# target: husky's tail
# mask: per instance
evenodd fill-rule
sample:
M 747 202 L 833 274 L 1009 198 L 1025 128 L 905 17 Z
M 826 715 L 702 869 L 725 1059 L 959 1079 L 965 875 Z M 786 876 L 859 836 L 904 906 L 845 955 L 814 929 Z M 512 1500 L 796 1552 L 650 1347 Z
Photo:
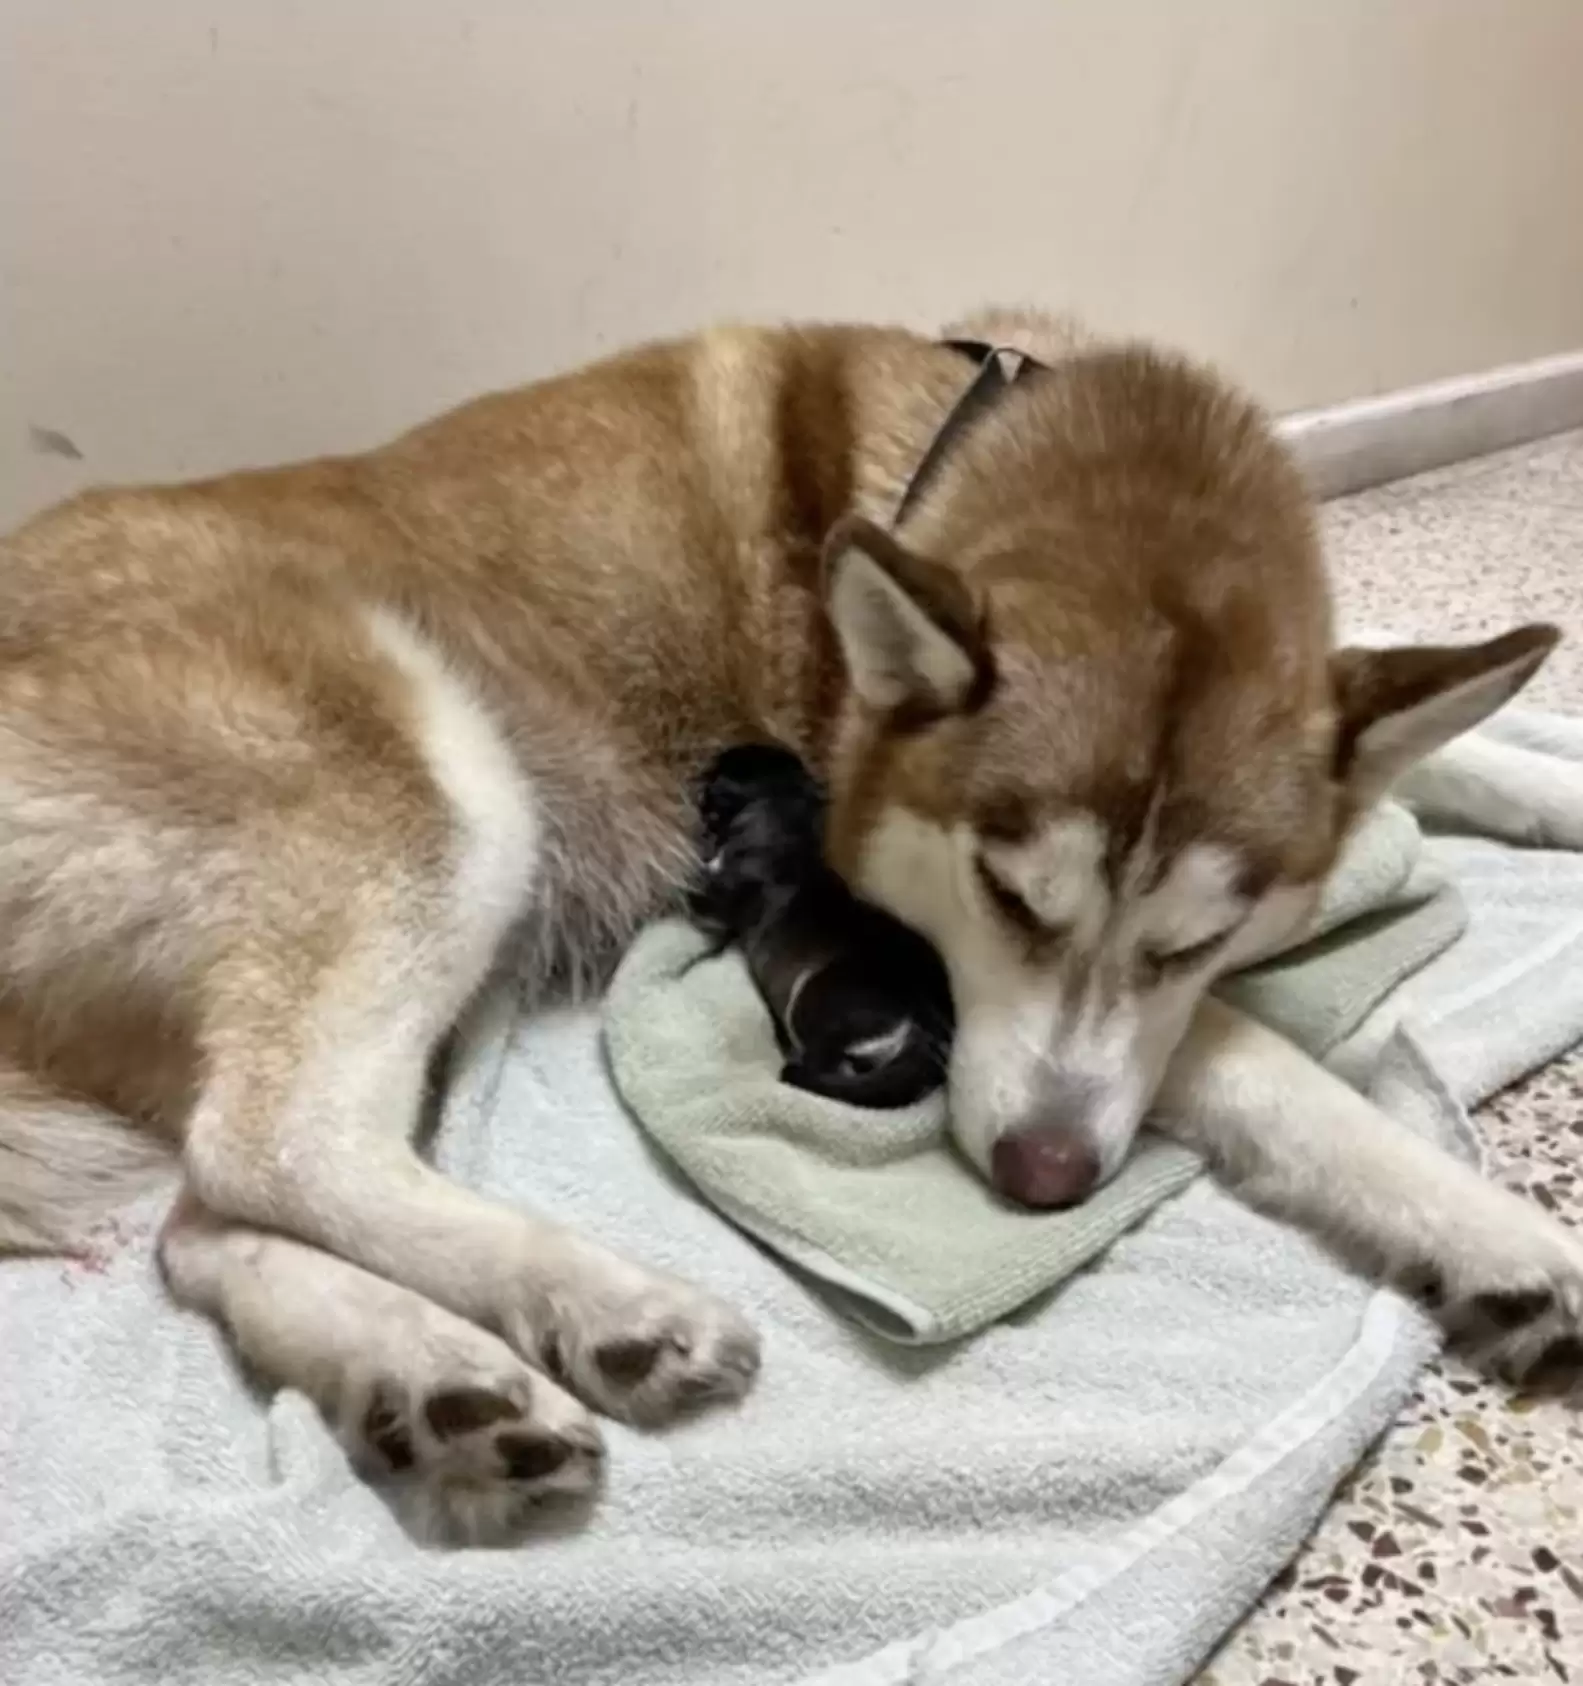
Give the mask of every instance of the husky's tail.
M 99 1223 L 147 1189 L 172 1167 L 169 1146 L 102 1108 L 55 1093 L 36 1080 L 15 1071 L 0 1071 L 0 1255 L 62 1252 L 76 1249 Z

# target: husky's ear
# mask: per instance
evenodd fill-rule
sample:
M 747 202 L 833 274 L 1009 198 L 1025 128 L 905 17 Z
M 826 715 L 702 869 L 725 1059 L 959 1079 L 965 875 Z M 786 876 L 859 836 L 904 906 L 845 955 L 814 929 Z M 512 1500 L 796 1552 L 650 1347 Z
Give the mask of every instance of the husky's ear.
M 855 694 L 874 710 L 924 720 L 975 707 L 987 692 L 991 673 L 983 614 L 965 583 L 948 568 L 911 552 L 885 531 L 863 518 L 849 517 L 832 529 L 824 549 L 822 593 Z
M 1477 645 L 1344 649 L 1331 657 L 1331 674 L 1338 715 L 1335 775 L 1367 802 L 1383 792 L 1406 768 L 1478 723 L 1511 698 L 1530 679 L 1560 639 L 1559 628 L 1536 622 Z

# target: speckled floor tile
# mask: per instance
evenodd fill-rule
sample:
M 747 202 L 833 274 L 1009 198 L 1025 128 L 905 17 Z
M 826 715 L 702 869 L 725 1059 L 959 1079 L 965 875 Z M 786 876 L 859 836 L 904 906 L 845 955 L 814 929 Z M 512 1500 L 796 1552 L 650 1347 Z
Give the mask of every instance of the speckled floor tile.
M 1434 495 L 1442 490 L 1478 489 L 1486 498 L 1564 504 L 1583 502 L 1583 430 L 1575 430 L 1533 443 L 1438 469 L 1329 504 L 1329 514 L 1354 513 Z
M 1548 465 L 1529 491 L 1526 458 L 1513 452 L 1426 491 L 1413 482 L 1332 504 L 1325 512 L 1324 528 L 1343 629 L 1373 628 L 1389 633 L 1478 638 L 1525 619 L 1553 619 L 1572 635 L 1537 678 L 1527 695 L 1536 706 L 1583 708 L 1583 433 L 1535 449 Z M 1557 488 L 1571 484 L 1573 496 L 1564 499 Z M 1551 502 L 1539 495 L 1539 487 L 1549 488 Z
M 1583 432 L 1571 432 L 1518 450 L 1501 453 L 1451 472 L 1462 474 L 1461 485 L 1476 486 L 1481 496 L 1527 502 L 1583 505 Z
M 1387 1686 L 1496 1681 L 1583 1682 L 1583 1411 L 1556 1400 L 1511 1395 L 1449 1359 L 1428 1370 L 1399 1420 L 1344 1486 L 1307 1547 L 1200 1676 L 1199 1686 Z M 1529 694 L 1538 705 L 1583 713 L 1583 433 L 1330 505 L 1324 524 L 1349 621 L 1419 635 L 1475 636 L 1517 618 L 1553 618 L 1578 642 L 1562 648 Z M 1479 1114 L 1500 1179 L 1583 1228 L 1583 1051 L 1493 1099 Z

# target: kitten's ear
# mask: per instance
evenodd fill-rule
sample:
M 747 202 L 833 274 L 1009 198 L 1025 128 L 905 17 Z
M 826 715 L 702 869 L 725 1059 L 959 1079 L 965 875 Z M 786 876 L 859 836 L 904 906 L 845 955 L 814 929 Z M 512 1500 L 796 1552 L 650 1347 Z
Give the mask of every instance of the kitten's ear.
M 884 530 L 860 517 L 848 517 L 831 530 L 823 557 L 824 598 L 854 692 L 870 709 L 891 714 L 905 713 L 928 718 L 960 712 L 977 705 L 987 692 L 991 672 L 983 613 L 966 584 L 950 569 L 910 551 Z
M 1530 679 L 1560 640 L 1557 627 L 1536 622 L 1477 645 L 1344 649 L 1330 659 L 1338 722 L 1335 774 L 1366 803 L 1381 794 L 1409 766 L 1477 724 L 1509 700 Z

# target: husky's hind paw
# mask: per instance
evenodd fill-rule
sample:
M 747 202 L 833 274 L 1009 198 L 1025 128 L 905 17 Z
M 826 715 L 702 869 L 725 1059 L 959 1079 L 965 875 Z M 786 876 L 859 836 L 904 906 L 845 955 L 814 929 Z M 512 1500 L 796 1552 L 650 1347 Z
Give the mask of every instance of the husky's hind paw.
M 597 1425 L 583 1407 L 547 1376 L 533 1372 L 492 1336 L 460 1325 L 424 1350 L 422 1341 L 403 1373 L 376 1377 L 343 1422 L 341 1436 L 357 1466 L 382 1485 L 388 1482 L 394 1507 L 417 1537 L 435 1543 L 493 1545 L 511 1542 L 528 1527 L 543 1500 L 591 1495 L 601 1483 L 603 1447 Z M 455 1339 L 464 1330 L 474 1341 Z

